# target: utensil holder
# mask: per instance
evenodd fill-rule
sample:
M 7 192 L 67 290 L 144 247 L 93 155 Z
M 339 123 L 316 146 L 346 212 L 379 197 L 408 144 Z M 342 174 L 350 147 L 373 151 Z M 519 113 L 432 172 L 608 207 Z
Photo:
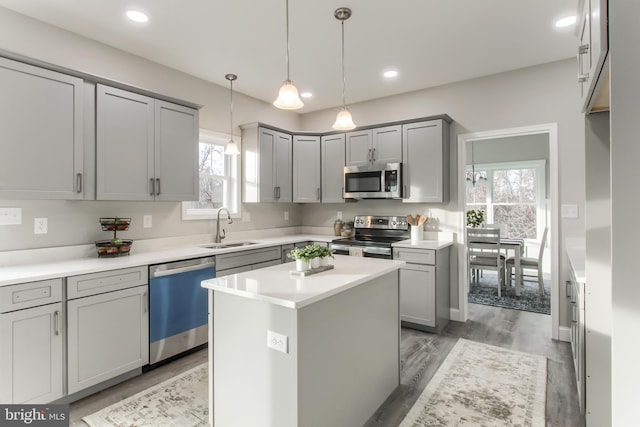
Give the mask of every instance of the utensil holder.
M 410 231 L 411 235 L 411 241 L 414 242 L 423 240 L 423 225 L 411 225 Z

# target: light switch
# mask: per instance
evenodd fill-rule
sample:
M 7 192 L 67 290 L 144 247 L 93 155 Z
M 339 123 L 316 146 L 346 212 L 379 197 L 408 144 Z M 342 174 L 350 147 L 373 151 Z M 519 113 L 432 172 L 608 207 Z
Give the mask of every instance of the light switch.
M 146 228 L 152 228 L 152 215 L 144 215 L 143 218 L 143 227 Z
M 564 218 L 578 218 L 578 206 L 575 204 L 563 204 L 561 207 L 561 217 Z
M 289 220 L 289 213 L 290 212 L 286 211 L 284 213 L 284 220 L 287 221 Z
M 0 208 L 0 225 L 18 225 L 22 224 L 21 208 Z

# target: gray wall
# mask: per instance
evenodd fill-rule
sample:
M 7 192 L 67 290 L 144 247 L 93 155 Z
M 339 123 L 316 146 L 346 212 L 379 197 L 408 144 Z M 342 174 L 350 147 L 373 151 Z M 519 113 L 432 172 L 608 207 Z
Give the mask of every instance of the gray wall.
M 429 212 L 438 219 L 442 231 L 459 232 L 460 217 L 457 212 L 458 204 L 457 138 L 460 134 L 520 127 L 550 123 L 558 123 L 559 191 L 559 204 L 578 204 L 579 219 L 559 219 L 559 253 L 563 255 L 565 239 L 572 237 L 584 237 L 584 202 L 585 198 L 584 177 L 585 170 L 584 127 L 584 116 L 580 113 L 578 91 L 575 81 L 575 62 L 574 58 L 552 63 L 423 90 L 348 106 L 356 123 L 360 126 L 447 113 L 455 120 L 451 127 L 451 155 L 450 164 L 451 198 L 448 204 L 403 204 L 399 202 L 390 202 L 349 205 L 325 205 L 304 207 L 302 216 L 306 225 L 310 220 L 315 225 L 329 225 L 333 223 L 337 210 L 345 210 L 350 213 L 382 213 L 389 212 L 400 214 Z M 338 109 L 332 109 L 304 115 L 301 123 L 304 130 L 326 131 L 330 129 Z M 452 271 L 451 301 L 454 308 L 458 306 L 457 266 Z M 560 326 L 569 326 L 568 305 L 560 299 Z M 562 256 L 559 262 L 561 282 L 566 276 L 568 269 Z M 452 250 L 452 264 L 457 265 L 457 251 Z

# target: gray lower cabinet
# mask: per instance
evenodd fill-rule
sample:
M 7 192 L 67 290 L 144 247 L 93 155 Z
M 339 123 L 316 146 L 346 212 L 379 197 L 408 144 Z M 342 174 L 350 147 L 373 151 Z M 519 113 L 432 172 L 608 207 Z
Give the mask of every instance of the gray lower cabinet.
M 449 201 L 449 123 L 441 119 L 402 124 L 403 190 L 403 202 L 416 203 L 441 203 Z
M 321 199 L 322 203 L 344 203 L 344 178 L 345 156 L 345 133 L 339 134 L 321 136 Z
M 63 355 L 64 321 L 62 317 L 62 278 L 0 287 L 0 364 L 0 401 L 4 404 L 44 404 L 63 397 Z
M 148 268 L 144 266 L 69 277 L 67 281 L 68 375 L 68 393 L 73 394 L 117 377 L 134 372 L 140 372 L 142 366 L 149 363 L 148 272 Z
M 282 250 L 281 246 L 275 246 L 266 248 L 246 250 L 217 255 L 216 258 L 216 277 L 222 277 L 228 275 L 235 274 L 268 266 L 281 264 L 282 260 Z
M 407 262 L 399 271 L 400 281 L 400 316 L 403 326 L 431 332 L 440 333 L 450 319 L 449 247 L 437 250 L 404 248 L 393 248 L 393 259 Z
M 97 200 L 197 200 L 199 191 L 198 150 L 198 114 L 197 110 L 120 89 L 98 84 L 96 88 L 96 150 L 97 158 L 96 170 Z
M 81 79 L 0 57 L 0 164 L 0 199 L 83 199 L 84 159 L 83 116 L 83 83 Z
M 572 269 L 570 269 L 570 278 L 567 282 L 567 297 L 570 303 L 571 317 L 571 345 L 576 382 L 578 393 L 578 400 L 581 413 L 584 413 L 586 400 L 586 373 L 585 354 L 586 350 L 585 335 L 585 303 L 584 298 L 585 284 L 577 281 Z
M 255 123 L 242 126 L 242 150 L 243 168 L 242 179 L 243 191 L 242 195 L 244 203 L 254 203 L 271 202 L 292 203 L 292 135 L 260 126 Z
M 321 200 L 321 161 L 320 136 L 313 136 L 293 135 L 293 203 L 319 203 Z

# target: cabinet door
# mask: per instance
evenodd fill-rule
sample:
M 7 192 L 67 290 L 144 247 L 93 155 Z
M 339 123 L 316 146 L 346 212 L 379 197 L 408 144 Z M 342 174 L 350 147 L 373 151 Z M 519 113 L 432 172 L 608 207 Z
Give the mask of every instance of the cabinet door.
M 321 139 L 321 188 L 322 194 L 321 199 L 323 203 L 344 203 L 343 191 L 344 187 L 345 146 L 345 134 L 323 136 Z
M 275 168 L 275 148 L 277 144 L 278 132 L 269 129 L 259 128 L 259 151 L 257 154 L 259 157 L 259 168 L 258 175 L 259 197 L 258 202 L 272 202 L 276 201 L 276 197 Z
M 0 314 L 0 335 L 2 342 L 0 349 L 0 401 L 4 404 L 47 403 L 63 397 L 63 321 L 60 317 L 62 308 L 61 302 L 38 307 Z
M 0 199 L 82 199 L 83 160 L 83 83 L 81 79 L 1 58 L 0 60 Z
M 435 279 L 435 267 L 426 265 L 414 264 L 408 264 L 400 270 L 400 316 L 401 320 L 419 324 L 431 327 L 436 327 L 436 302 Z
M 198 200 L 199 193 L 198 146 L 198 112 L 194 109 L 162 101 L 155 100 L 155 157 L 154 168 L 156 200 L 170 200 L 175 201 Z
M 372 130 L 363 130 L 365 131 L 346 132 L 346 165 L 351 166 L 358 166 L 367 165 L 371 162 L 372 156 Z
M 153 200 L 155 192 L 154 159 L 154 100 L 148 97 L 102 85 L 97 85 L 96 135 L 97 175 L 97 200 Z
M 149 363 L 149 342 L 147 285 L 73 300 L 67 302 L 68 340 L 68 392 L 71 394 L 142 366 Z
M 320 203 L 320 178 L 321 174 L 320 167 L 320 136 L 301 136 L 297 135 L 293 137 L 293 202 L 300 203 Z
M 449 156 L 448 125 L 441 120 L 434 120 L 403 125 L 403 179 L 404 189 L 403 202 L 426 202 L 441 203 L 449 200 Z
M 578 81 L 580 88 L 580 93 L 583 105 L 585 105 L 588 101 L 589 89 L 590 83 L 592 58 L 590 20 L 590 3 L 588 0 L 584 2 L 582 17 L 580 24 L 578 36 L 579 36 L 578 57 Z
M 402 162 L 402 138 L 401 125 L 394 125 L 381 128 L 372 129 L 372 158 L 374 162 L 381 163 L 395 163 Z
M 274 157 L 275 163 L 273 168 L 275 185 L 277 189 L 277 202 L 286 203 L 291 203 L 293 198 L 292 185 L 292 136 L 284 133 L 278 132 L 276 141 Z

